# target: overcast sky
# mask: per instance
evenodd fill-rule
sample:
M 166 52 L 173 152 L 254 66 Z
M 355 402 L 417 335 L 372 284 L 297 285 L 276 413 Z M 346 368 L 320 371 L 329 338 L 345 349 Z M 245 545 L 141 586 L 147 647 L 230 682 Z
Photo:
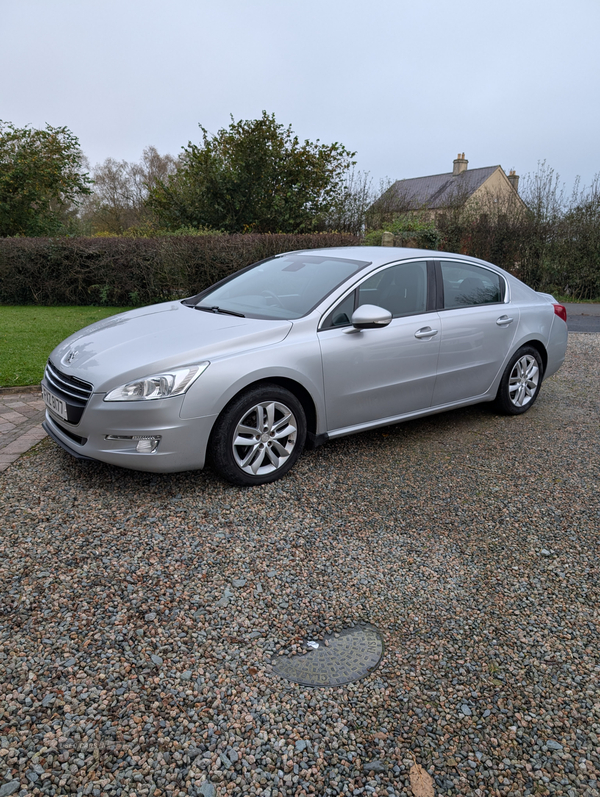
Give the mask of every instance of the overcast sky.
M 457 152 L 465 152 L 470 168 L 499 164 L 524 176 L 545 158 L 571 189 L 576 174 L 587 184 L 600 169 L 600 0 L 505 0 L 491 4 L 480 0 L 302 0 L 0 0 L 0 118 L 20 126 L 67 126 L 75 133 L 92 165 L 110 156 L 136 162 L 147 144 L 174 155 L 190 140 L 199 141 L 198 122 L 213 132 L 235 120 L 257 118 L 265 108 L 304 139 L 340 142 L 357 153 L 358 167 L 375 178 L 407 178 L 450 171 Z

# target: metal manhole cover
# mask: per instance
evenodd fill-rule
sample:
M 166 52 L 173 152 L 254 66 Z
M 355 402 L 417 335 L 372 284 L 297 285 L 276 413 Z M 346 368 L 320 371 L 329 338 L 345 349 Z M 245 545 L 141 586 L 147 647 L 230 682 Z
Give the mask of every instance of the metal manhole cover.
M 304 685 L 325 687 L 342 685 L 362 678 L 370 674 L 378 665 L 383 653 L 383 644 L 380 634 L 374 626 L 366 625 L 358 625 L 344 630 L 337 635 L 326 636 L 327 645 L 320 641 L 318 648 L 309 650 L 306 654 L 289 657 L 275 657 L 271 662 L 274 673 L 290 681 Z

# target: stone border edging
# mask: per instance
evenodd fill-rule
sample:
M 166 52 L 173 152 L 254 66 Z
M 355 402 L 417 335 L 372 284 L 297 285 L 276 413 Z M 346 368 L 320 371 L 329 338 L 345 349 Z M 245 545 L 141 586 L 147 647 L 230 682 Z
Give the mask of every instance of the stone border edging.
M 0 395 L 22 394 L 37 393 L 41 393 L 41 387 L 38 383 L 38 385 L 20 386 L 0 387 Z

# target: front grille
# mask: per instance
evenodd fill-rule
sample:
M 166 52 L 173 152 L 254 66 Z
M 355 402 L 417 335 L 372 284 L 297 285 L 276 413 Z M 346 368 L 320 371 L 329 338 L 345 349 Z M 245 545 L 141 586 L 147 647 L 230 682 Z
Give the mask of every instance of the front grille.
M 66 419 L 69 424 L 77 425 L 80 421 L 87 403 L 93 392 L 93 386 L 89 383 L 60 371 L 48 360 L 45 371 L 43 383 L 47 389 L 65 402 L 68 418 Z
M 93 386 L 89 383 L 72 376 L 63 373 L 54 367 L 52 363 L 48 360 L 45 372 L 45 378 L 49 388 L 56 394 L 67 402 L 83 408 L 87 403 L 93 391 Z

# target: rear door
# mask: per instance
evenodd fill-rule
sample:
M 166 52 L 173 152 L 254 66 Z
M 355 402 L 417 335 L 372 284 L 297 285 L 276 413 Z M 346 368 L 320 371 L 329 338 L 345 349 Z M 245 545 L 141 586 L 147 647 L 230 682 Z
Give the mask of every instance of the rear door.
M 440 320 L 440 350 L 432 406 L 441 406 L 449 403 L 483 395 L 489 390 L 512 345 L 519 324 L 519 309 L 506 301 L 508 287 L 502 275 L 490 269 L 462 261 L 443 260 L 436 263 L 436 270 L 440 292 L 438 300 Z

